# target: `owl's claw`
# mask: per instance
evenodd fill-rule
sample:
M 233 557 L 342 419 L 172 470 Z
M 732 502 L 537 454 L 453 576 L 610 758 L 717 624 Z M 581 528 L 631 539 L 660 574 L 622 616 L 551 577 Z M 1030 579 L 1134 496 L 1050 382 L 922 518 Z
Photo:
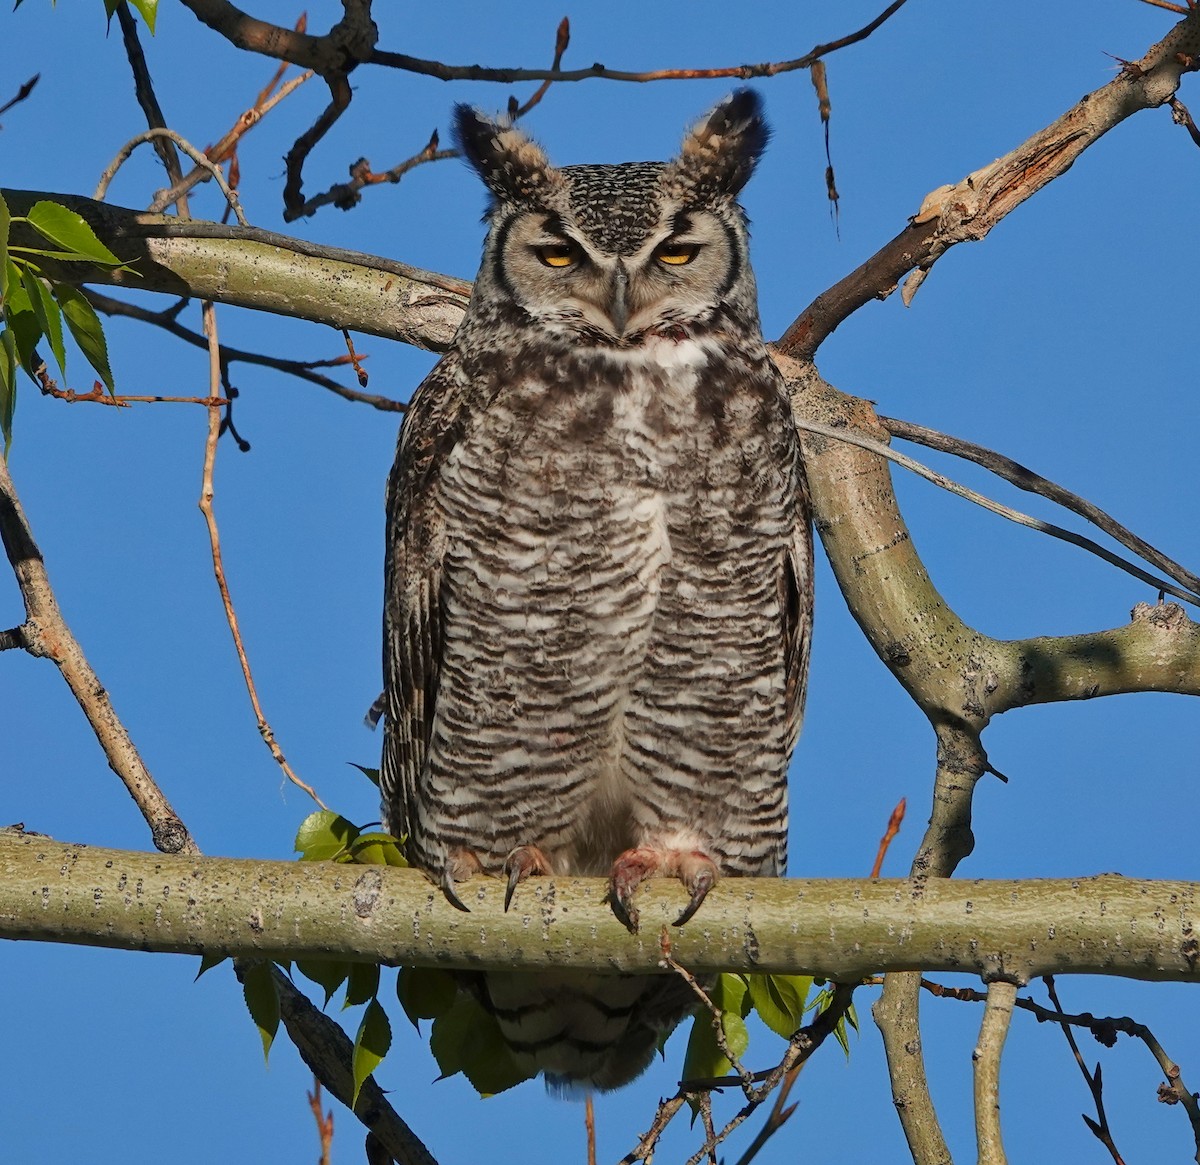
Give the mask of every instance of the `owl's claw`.
M 440 885 L 446 898 L 452 906 L 461 911 L 469 913 L 469 909 L 459 898 L 455 889 L 455 883 L 465 881 L 475 875 L 483 872 L 482 865 L 474 851 L 466 847 L 458 847 L 448 851 L 446 864 L 443 870 Z
M 688 905 L 675 920 L 675 926 L 682 926 L 693 917 L 717 879 L 717 868 L 705 855 L 694 853 L 684 856 L 690 867 L 690 872 L 686 874 L 682 867 L 678 876 L 690 893 Z
M 508 876 L 503 907 L 507 913 L 517 886 L 528 877 L 535 874 L 552 874 L 551 863 L 543 851 L 537 846 L 527 845 L 515 848 L 507 857 L 504 869 Z
M 613 865 L 610 875 L 610 903 L 617 918 L 633 933 L 638 933 L 639 913 L 633 902 L 634 892 L 645 878 L 657 875 L 678 877 L 690 894 L 689 903 L 675 921 L 675 925 L 682 925 L 692 918 L 718 877 L 717 867 L 708 855 L 698 850 L 663 850 L 645 846 L 622 853 Z

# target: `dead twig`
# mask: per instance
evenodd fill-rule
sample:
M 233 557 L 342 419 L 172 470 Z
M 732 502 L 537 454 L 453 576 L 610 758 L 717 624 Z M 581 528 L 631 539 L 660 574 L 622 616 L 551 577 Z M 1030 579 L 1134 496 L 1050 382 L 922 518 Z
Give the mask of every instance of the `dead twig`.
M 230 593 L 224 568 L 218 527 L 213 506 L 215 457 L 222 421 L 214 408 L 209 412 L 199 507 L 204 517 L 208 532 L 215 576 L 260 735 L 277 763 L 287 778 L 311 797 L 323 809 L 327 808 L 312 787 L 299 778 L 285 758 L 261 707 Z M 203 306 L 205 330 L 209 343 L 210 396 L 216 398 L 221 382 L 220 352 L 213 304 L 206 302 Z
M 207 147 L 204 152 L 208 159 L 218 166 L 225 161 L 236 158 L 236 151 L 242 137 L 264 119 L 277 105 L 314 76 L 311 69 L 289 80 L 275 96 L 269 96 L 272 86 L 268 86 L 259 96 L 254 105 L 242 113 L 234 124 L 215 145 Z M 161 212 L 198 184 L 209 180 L 213 175 L 208 167 L 198 165 L 169 188 L 158 193 L 147 208 L 153 212 Z M 277 72 L 276 77 L 280 76 L 288 66 L 284 65 Z

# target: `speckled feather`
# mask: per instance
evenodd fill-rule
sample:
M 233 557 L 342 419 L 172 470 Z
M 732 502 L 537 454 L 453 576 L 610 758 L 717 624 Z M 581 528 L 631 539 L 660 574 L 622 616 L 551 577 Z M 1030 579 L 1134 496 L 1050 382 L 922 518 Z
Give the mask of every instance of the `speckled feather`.
M 801 719 L 811 619 L 811 536 L 803 470 L 786 392 L 762 342 L 741 210 L 734 200 L 766 138 L 755 98 L 736 94 L 690 134 L 676 162 L 553 168 L 533 143 L 469 110 L 459 114 L 466 153 L 496 195 L 484 258 L 466 317 L 447 355 L 419 388 L 404 423 L 389 488 L 385 621 L 385 742 L 381 780 L 385 825 L 405 837 L 409 858 L 448 890 L 476 869 L 498 876 L 516 847 L 535 846 L 554 874 L 607 875 L 620 855 L 635 848 L 703 855 L 724 876 L 776 876 L 786 862 L 786 771 Z M 658 1031 L 679 1021 L 695 1000 L 672 976 L 477 975 L 464 979 L 496 1016 L 516 1057 L 556 1082 L 609 1089 L 637 1075 L 652 1056 Z M 728 255 L 712 288 L 693 290 L 671 271 L 661 305 L 647 300 L 625 329 L 588 321 L 591 309 L 534 301 L 539 269 L 516 266 L 509 234 L 536 214 L 600 268 L 612 252 L 634 268 L 653 238 L 687 229 L 702 209 L 712 254 Z

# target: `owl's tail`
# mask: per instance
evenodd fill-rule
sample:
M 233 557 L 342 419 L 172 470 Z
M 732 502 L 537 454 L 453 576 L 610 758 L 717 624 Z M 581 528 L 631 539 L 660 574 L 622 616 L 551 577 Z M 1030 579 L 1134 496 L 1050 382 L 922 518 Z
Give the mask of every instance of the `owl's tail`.
M 592 1090 L 609 1091 L 630 1082 L 647 1068 L 660 1042 L 697 1004 L 696 996 L 685 982 L 676 975 L 601 974 L 588 971 L 565 970 L 535 973 L 493 972 L 471 976 L 471 987 L 485 1008 L 494 1015 L 510 1051 L 520 1065 L 544 1076 L 549 1091 L 563 1095 Z

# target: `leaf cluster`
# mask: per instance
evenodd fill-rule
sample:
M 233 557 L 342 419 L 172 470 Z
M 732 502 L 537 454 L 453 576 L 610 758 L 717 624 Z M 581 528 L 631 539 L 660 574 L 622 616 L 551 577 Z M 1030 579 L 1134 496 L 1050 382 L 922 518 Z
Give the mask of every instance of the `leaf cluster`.
M 0 195 L 0 307 L 3 316 L 0 331 L 0 429 L 7 453 L 11 443 L 18 368 L 37 383 L 44 364 L 36 348 L 44 337 L 64 379 L 66 374 L 65 328 L 112 395 L 114 386 L 104 334 L 95 310 L 76 286 L 46 277 L 40 259 L 48 258 L 56 262 L 83 262 L 120 269 L 126 266 L 104 245 L 81 216 L 56 202 L 38 201 L 25 216 L 13 216 Z M 14 223 L 24 223 L 49 245 L 42 247 L 19 246 L 11 243 L 11 229 Z

